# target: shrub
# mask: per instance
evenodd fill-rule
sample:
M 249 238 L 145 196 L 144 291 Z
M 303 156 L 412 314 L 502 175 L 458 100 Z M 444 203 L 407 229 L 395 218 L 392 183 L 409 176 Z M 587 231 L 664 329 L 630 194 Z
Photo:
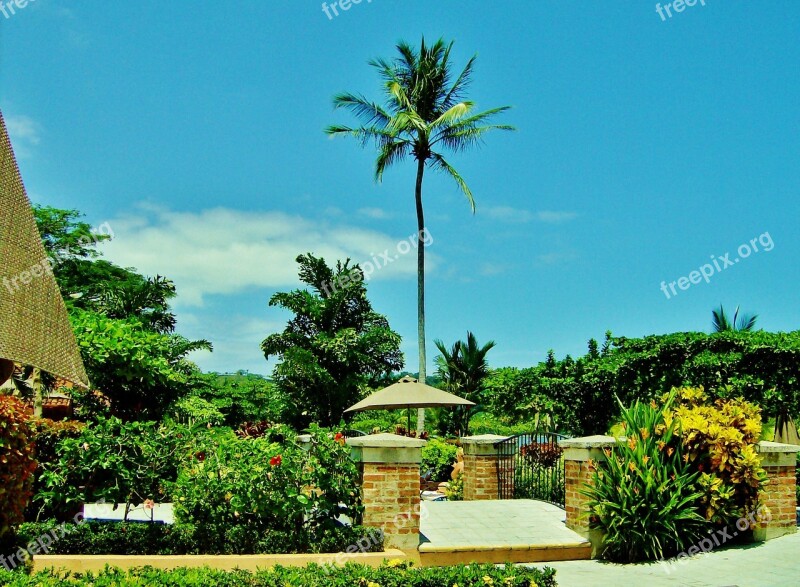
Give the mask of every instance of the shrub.
M 66 533 L 56 530 L 57 540 L 53 541 L 48 550 L 49 554 L 76 555 L 179 555 L 208 554 L 196 540 L 197 533 L 194 527 L 181 524 L 172 525 L 143 523 L 85 521 L 79 524 L 69 524 L 65 527 Z M 235 552 L 231 554 L 277 554 L 343 552 L 351 545 L 366 546 L 364 551 L 377 552 L 383 551 L 383 536 L 373 528 L 357 527 L 339 527 L 320 532 L 317 540 L 312 542 L 304 541 L 303 536 L 279 531 L 272 531 L 258 538 L 251 549 Z M 55 521 L 39 523 L 28 523 L 20 525 L 16 544 L 25 546 L 50 533 L 59 526 Z M 218 545 L 210 551 L 221 552 L 228 550 L 222 542 L 226 536 L 220 536 Z
M 797 456 L 796 471 L 796 496 L 797 506 L 800 507 L 800 452 Z
M 706 533 L 706 521 L 697 512 L 696 502 L 704 495 L 697 489 L 697 482 L 700 475 L 685 458 L 686 454 L 677 432 L 678 421 L 670 415 L 670 399 L 663 410 L 654 404 L 635 403 L 628 409 L 622 407 L 623 423 L 628 437 L 617 442 L 615 449 L 606 451 L 606 462 L 596 466 L 591 483 L 582 493 L 589 498 L 590 526 L 605 531 L 603 557 L 620 562 L 662 559 L 684 550 Z
M 33 485 L 33 494 L 36 495 L 45 489 L 42 473 L 44 469 L 54 466 L 58 459 L 57 449 L 60 442 L 67 438 L 75 438 L 79 437 L 84 427 L 83 423 L 75 421 L 55 421 L 48 419 L 32 419 L 36 456 L 38 466 Z M 40 503 L 31 502 L 26 512 L 26 520 L 38 519 L 43 516 L 47 518 L 54 517 L 64 518 L 68 512 L 45 508 Z
M 42 474 L 43 487 L 34 498 L 40 507 L 72 511 L 82 503 L 103 500 L 118 504 L 137 505 L 149 499 L 159 502 L 168 501 L 172 484 L 177 477 L 178 462 L 190 443 L 190 435 L 184 427 L 150 422 L 136 422 L 124 423 L 116 418 L 101 418 L 98 422 L 87 424 L 76 438 L 67 438 L 60 441 L 57 447 L 58 462 L 46 466 Z
M 173 410 L 177 421 L 192 427 L 200 425 L 220 425 L 224 420 L 224 416 L 220 410 L 211 402 L 197 396 L 190 396 L 178 400 L 174 405 Z
M 426 445 L 422 448 L 422 454 L 421 469 L 423 473 L 431 470 L 432 472 L 430 480 L 440 482 L 449 481 L 452 468 L 456 460 L 456 455 L 458 448 L 455 444 L 449 443 L 441 439 L 434 438 L 429 440 Z
M 760 408 L 740 399 L 718 399 L 712 403 L 702 388 L 683 388 L 676 390 L 677 405 L 672 414 L 679 422 L 683 446 L 690 465 L 701 474 L 699 482 L 703 495 L 700 501 L 700 511 L 706 520 L 718 525 L 730 525 L 758 508 L 758 492 L 767 479 L 755 447 L 761 435 Z
M 455 479 L 451 480 L 445 490 L 445 494 L 449 502 L 450 501 L 463 501 L 463 473 L 458 473 Z
M 24 404 L 12 396 L 0 395 L 0 543 L 7 541 L 13 533 L 14 527 L 23 521 L 25 509 L 32 495 L 33 474 L 37 466 L 34 455 L 33 429 L 30 422 L 30 417 Z
M 299 447 L 288 431 L 281 433 L 282 442 L 271 442 L 269 437 L 240 439 L 233 434 L 216 438 L 206 437 L 199 442 L 192 458 L 181 470 L 175 489 L 175 514 L 182 523 L 190 524 L 197 528 L 197 540 L 203 551 L 214 552 L 222 543 L 225 552 L 238 552 L 256 549 L 259 537 L 274 531 L 298 534 L 306 542 L 317 540 L 320 532 L 335 528 L 337 516 L 344 515 L 358 523 L 362 509 L 357 469 L 342 437 L 314 427 L 308 451 Z
M 377 585 L 381 587 L 450 587 L 454 585 L 461 587 L 485 587 L 489 585 L 508 587 L 556 587 L 555 572 L 552 568 L 535 569 L 507 565 L 500 567 L 488 564 L 417 568 L 404 561 L 390 561 L 378 568 L 349 564 L 341 568 L 322 567 L 312 564 L 305 568 L 276 568 L 252 573 L 245 571 L 217 571 L 209 569 L 179 569 L 164 571 L 150 567 L 125 571 L 109 568 L 99 573 L 69 574 L 63 571 L 42 572 L 31 576 L 0 571 L 0 583 L 13 587 L 55 587 L 66 584 L 78 587 L 107 587 L 123 585 L 169 585 L 185 587 L 204 587 L 208 585 L 223 585 L 227 587 L 280 587 L 292 585 L 301 585 L 309 587 L 329 587 L 340 586 L 365 587 Z

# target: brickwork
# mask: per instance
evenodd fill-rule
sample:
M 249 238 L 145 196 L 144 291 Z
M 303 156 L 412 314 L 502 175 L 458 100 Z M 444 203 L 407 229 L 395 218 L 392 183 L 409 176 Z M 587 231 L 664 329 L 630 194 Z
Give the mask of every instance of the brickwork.
M 761 503 L 769 509 L 770 519 L 767 523 L 767 527 L 785 529 L 796 532 L 796 487 L 795 466 L 764 466 L 769 482 L 760 495 Z
M 495 500 L 499 498 L 498 475 L 498 458 L 494 456 L 464 455 L 464 469 L 463 488 L 465 501 L 482 500 Z
M 592 470 L 588 461 L 577 461 L 565 460 L 565 499 L 566 521 L 567 527 L 577 532 L 585 532 L 589 530 L 588 518 L 584 515 L 589 511 L 586 505 L 589 500 L 584 496 L 580 492 L 592 477 Z
M 421 449 L 426 441 L 387 434 L 378 434 L 348 439 L 347 443 L 352 449 L 352 456 L 359 465 L 364 510 L 362 523 L 367 526 L 383 529 L 385 548 L 394 548 L 406 551 L 416 551 L 419 545 L 420 519 L 420 473 Z
M 363 463 L 362 482 L 364 510 L 363 525 L 383 528 L 388 540 L 392 536 L 402 536 L 410 539 L 416 546 L 418 542 L 420 506 L 420 470 L 418 464 L 393 464 Z

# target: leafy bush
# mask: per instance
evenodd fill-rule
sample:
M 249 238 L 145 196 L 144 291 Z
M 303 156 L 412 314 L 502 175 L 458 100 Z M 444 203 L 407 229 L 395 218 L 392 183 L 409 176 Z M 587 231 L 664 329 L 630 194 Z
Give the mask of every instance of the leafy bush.
M 676 391 L 678 404 L 672 414 L 679 422 L 681 438 L 690 465 L 702 474 L 698 482 L 704 494 L 700 501 L 700 512 L 708 520 L 719 525 L 730 525 L 758 508 L 758 492 L 767 479 L 755 447 L 761 436 L 760 408 L 741 399 L 718 399 L 712 402 L 702 388 L 682 388 Z
M 196 540 L 197 532 L 193 526 L 178 524 L 174 525 L 139 523 L 85 521 L 79 524 L 68 526 L 66 535 L 57 530 L 58 540 L 54 540 L 49 548 L 49 554 L 80 555 L 178 555 L 208 554 Z M 364 551 L 377 552 L 383 551 L 383 536 L 373 528 L 357 527 L 338 527 L 320 532 L 317 541 L 305 541 L 302 535 L 277 531 L 271 531 L 259 537 L 251 549 L 234 552 L 232 554 L 276 554 L 342 552 L 354 544 L 364 546 Z M 25 546 L 55 529 L 59 525 L 53 521 L 39 523 L 27 523 L 20 526 L 17 535 L 17 544 Z M 231 550 L 223 544 L 226 536 L 218 536 L 219 542 L 210 552 L 222 552 Z
M 449 482 L 445 492 L 448 501 L 463 501 L 464 497 L 463 496 L 463 473 L 459 472 L 456 477 Z
M 797 456 L 796 473 L 796 496 L 797 506 L 800 507 L 800 452 Z
M 12 396 L 0 395 L 0 543 L 7 541 L 14 531 L 14 527 L 23 521 L 25 509 L 32 495 L 33 474 L 37 466 L 34 455 L 35 448 L 33 435 L 34 431 L 30 422 L 30 417 L 24 404 Z
M 30 576 L 0 570 L 0 583 L 13 587 L 58 587 L 66 583 L 79 587 L 115 587 L 129 585 L 171 585 L 177 587 L 205 587 L 209 585 L 222 585 L 226 587 L 284 587 L 301 585 L 307 587 L 436 587 L 484 587 L 493 585 L 505 587 L 556 587 L 555 572 L 552 568 L 535 569 L 507 565 L 503 567 L 488 564 L 480 565 L 416 568 L 404 561 L 390 561 L 379 568 L 371 568 L 363 565 L 349 564 L 341 568 L 322 567 L 313 564 L 305 568 L 289 568 L 279 567 L 254 574 L 246 571 L 218 571 L 207 569 L 179 569 L 168 571 L 147 568 L 124 571 L 109 568 L 100 573 L 70 574 L 63 571 L 45 572 Z
M 684 457 L 686 455 L 678 433 L 678 421 L 670 414 L 671 398 L 662 409 L 654 403 L 649 405 L 636 402 L 628 410 L 621 406 L 627 437 L 619 441 L 614 449 L 606 452 L 606 461 L 596 466 L 591 482 L 582 493 L 589 498 L 590 526 L 605 532 L 603 557 L 620 562 L 662 559 L 683 551 L 703 536 L 707 530 L 706 520 L 697 513 L 697 502 L 704 494 L 698 490 L 697 482 L 700 475 Z
M 224 416 L 213 403 L 197 396 L 191 396 L 181 399 L 176 402 L 173 408 L 174 413 L 177 421 L 192 427 L 199 425 L 220 425 L 224 420 Z
M 421 468 L 422 472 L 432 471 L 430 480 L 438 482 L 449 481 L 452 468 L 456 461 L 456 456 L 458 448 L 455 444 L 447 442 L 441 439 L 433 438 L 428 440 L 427 444 L 422 449 L 422 455 Z
M 298 446 L 287 431 L 281 435 L 282 442 L 272 442 L 269 437 L 240 439 L 232 433 L 224 437 L 200 439 L 194 450 L 194 456 L 181 470 L 175 488 L 175 513 L 180 522 L 196 526 L 198 543 L 205 552 L 213 552 L 222 544 L 227 552 L 239 552 L 255 549 L 260 536 L 276 531 L 296 534 L 308 542 L 316 540 L 321 532 L 335 527 L 337 516 L 344 515 L 358 523 L 362 509 L 358 471 L 342 438 L 314 426 L 311 436 L 311 443 L 307 450 Z
M 178 462 L 191 442 L 189 432 L 181 426 L 146 422 L 124 422 L 114 417 L 87 424 L 76 438 L 65 438 L 57 446 L 58 462 L 46 466 L 42 474 L 44 488 L 37 493 L 34 500 L 41 507 L 72 511 L 82 503 L 103 500 L 117 504 L 138 505 L 149 499 L 158 502 L 169 501 L 171 485 L 177 477 Z
M 58 460 L 57 448 L 60 442 L 67 438 L 77 438 L 81 433 L 84 427 L 83 423 L 75 421 L 55 421 L 48 419 L 32 419 L 36 456 L 38 466 L 34 481 L 33 490 L 34 496 L 45 489 L 42 472 L 45 468 L 52 467 Z M 42 509 L 41 505 L 32 502 L 27 509 L 25 519 L 29 520 L 43 517 L 52 517 L 59 515 L 65 516 L 65 512 L 58 513 L 54 510 Z

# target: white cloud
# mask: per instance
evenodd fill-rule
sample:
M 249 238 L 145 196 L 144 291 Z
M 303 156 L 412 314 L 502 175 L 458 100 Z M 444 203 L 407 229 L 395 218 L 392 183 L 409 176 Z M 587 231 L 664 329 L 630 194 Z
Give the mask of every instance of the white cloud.
M 136 213 L 107 221 L 114 233 L 114 239 L 99 246 L 109 260 L 123 266 L 137 268 L 140 272 L 150 275 L 160 274 L 172 278 L 178 289 L 177 306 L 201 306 L 206 295 L 231 295 L 259 288 L 271 289 L 298 286 L 296 256 L 309 251 L 323 257 L 330 263 L 350 257 L 354 262 L 364 263 L 386 251 L 391 261 L 373 273 L 372 279 L 396 279 L 416 276 L 416 256 L 413 248 L 404 246 L 398 249 L 398 243 L 409 242 L 408 236 L 393 236 L 382 232 L 279 212 L 252 212 L 221 208 L 209 209 L 197 212 L 178 212 L 145 205 L 137 208 Z M 428 255 L 431 270 L 435 269 L 437 259 L 435 255 Z
M 565 264 L 577 258 L 579 256 L 574 252 L 553 252 L 549 253 L 537 255 L 536 260 L 541 263 L 547 265 Z
M 555 211 L 541 211 L 536 214 L 536 217 L 539 221 L 547 223 L 563 223 L 574 219 L 578 216 L 575 212 Z
M 513 223 L 527 223 L 533 221 L 537 221 L 545 223 L 556 224 L 569 221 L 577 217 L 577 213 L 562 211 L 545 211 L 533 212 L 508 206 L 496 206 L 483 209 L 489 218 L 502 222 Z
M 372 219 L 378 220 L 382 220 L 387 219 L 391 217 L 389 213 L 382 209 L 379 208 L 369 207 L 358 209 L 358 215 L 366 217 Z
M 12 115 L 5 119 L 6 124 L 9 136 L 16 155 L 19 157 L 27 157 L 31 155 L 33 148 L 39 144 L 41 140 L 41 126 L 33 119 L 27 116 L 21 115 Z

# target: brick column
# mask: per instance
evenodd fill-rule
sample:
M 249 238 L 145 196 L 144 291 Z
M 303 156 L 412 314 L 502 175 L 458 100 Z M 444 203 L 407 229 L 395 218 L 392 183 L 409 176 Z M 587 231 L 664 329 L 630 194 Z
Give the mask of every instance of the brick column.
M 347 443 L 352 449 L 352 454 L 360 469 L 363 495 L 363 525 L 382 528 L 384 533 L 386 547 L 416 551 L 419 544 L 420 514 L 420 475 L 421 449 L 427 441 L 390 434 L 378 434 L 347 439 Z
M 593 546 L 592 557 L 597 557 L 602 544 L 603 534 L 598 530 L 590 530 L 589 525 L 587 504 L 589 500 L 579 492 L 591 481 L 593 469 L 590 465 L 590 461 L 595 463 L 605 461 L 606 457 L 604 450 L 613 448 L 616 444 L 615 438 L 608 436 L 592 436 L 588 437 L 563 440 L 559 442 L 559 446 L 564 450 L 566 526 L 589 540 Z
M 461 438 L 461 443 L 464 451 L 463 494 L 465 501 L 480 500 L 499 500 L 499 488 L 498 477 L 499 455 L 494 445 L 498 442 L 506 439 L 508 437 L 495 435 L 482 435 Z
M 781 444 L 772 442 L 762 441 L 755 446 L 762 459 L 762 464 L 767 474 L 768 482 L 759 495 L 760 503 L 768 508 L 769 514 L 766 521 L 754 530 L 754 540 L 759 541 L 765 541 L 788 534 L 797 532 L 796 503 L 796 455 L 800 450 L 800 446 Z

